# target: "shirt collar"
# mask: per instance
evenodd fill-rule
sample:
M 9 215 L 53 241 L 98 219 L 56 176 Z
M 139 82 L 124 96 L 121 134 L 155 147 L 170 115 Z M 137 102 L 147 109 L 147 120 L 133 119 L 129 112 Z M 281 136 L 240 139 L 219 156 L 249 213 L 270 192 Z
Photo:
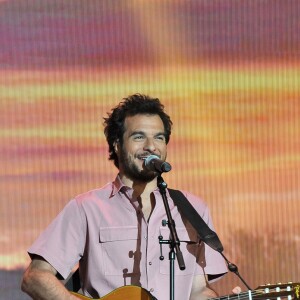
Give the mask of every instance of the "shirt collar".
M 114 181 L 112 187 L 112 191 L 111 195 L 112 197 L 116 195 L 123 187 L 126 188 L 126 187 L 122 181 L 119 175 L 118 174 Z
M 119 175 L 120 174 L 118 174 L 115 179 L 112 186 L 112 191 L 111 196 L 116 196 L 114 195 L 121 191 L 131 190 L 131 188 L 125 185 L 122 181 Z M 159 192 L 158 186 L 153 192 Z M 167 193 L 168 195 L 168 190 Z

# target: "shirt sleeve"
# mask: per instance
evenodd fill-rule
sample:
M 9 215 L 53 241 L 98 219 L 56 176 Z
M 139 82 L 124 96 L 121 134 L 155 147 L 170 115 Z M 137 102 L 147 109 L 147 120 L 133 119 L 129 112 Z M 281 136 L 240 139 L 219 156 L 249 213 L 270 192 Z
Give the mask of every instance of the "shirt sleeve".
M 33 244 L 28 250 L 29 255 L 38 255 L 42 257 L 55 268 L 60 275 L 65 279 L 68 277 L 73 268 L 83 255 L 85 243 L 86 228 L 86 224 L 83 212 L 74 198 L 65 207 Z

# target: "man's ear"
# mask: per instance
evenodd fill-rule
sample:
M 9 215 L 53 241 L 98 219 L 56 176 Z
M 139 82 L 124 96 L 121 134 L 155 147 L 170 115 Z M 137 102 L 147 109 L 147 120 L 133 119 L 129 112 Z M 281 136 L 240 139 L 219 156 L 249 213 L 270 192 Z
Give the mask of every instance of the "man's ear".
M 114 150 L 116 154 L 119 154 L 120 146 L 119 140 L 118 140 L 114 142 L 113 147 L 114 145 Z

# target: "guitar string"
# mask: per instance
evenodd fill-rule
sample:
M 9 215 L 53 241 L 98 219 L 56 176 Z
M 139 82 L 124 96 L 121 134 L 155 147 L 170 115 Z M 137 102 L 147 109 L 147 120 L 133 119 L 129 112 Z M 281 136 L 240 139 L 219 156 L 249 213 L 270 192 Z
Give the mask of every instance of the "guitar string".
M 236 295 L 234 294 L 227 296 L 223 296 L 213 299 L 226 299 L 224 298 L 231 299 L 249 299 L 249 293 L 248 291 L 246 292 L 241 292 L 241 293 Z M 265 290 L 263 289 L 259 289 L 255 290 L 251 290 L 251 296 L 259 296 L 264 295 L 266 299 L 268 296 L 268 294 L 272 293 L 271 291 L 265 292 Z M 283 292 L 282 290 L 279 292 L 273 291 L 273 293 L 279 293 L 278 294 L 278 295 L 276 294 L 276 296 L 280 297 L 281 292 Z M 286 297 L 287 297 L 287 295 L 283 295 Z M 292 291 L 287 291 L 290 292 Z M 287 292 L 286 290 L 285 292 Z

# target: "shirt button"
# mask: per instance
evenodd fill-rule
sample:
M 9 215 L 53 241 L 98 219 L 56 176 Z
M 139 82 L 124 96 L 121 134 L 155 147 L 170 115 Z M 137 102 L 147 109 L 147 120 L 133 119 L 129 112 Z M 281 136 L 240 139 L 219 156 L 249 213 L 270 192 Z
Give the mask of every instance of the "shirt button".
M 149 265 L 152 265 L 152 262 L 149 262 Z
M 153 292 L 155 290 L 152 288 L 151 287 L 150 292 Z
M 147 236 L 144 236 L 144 239 L 147 239 Z

